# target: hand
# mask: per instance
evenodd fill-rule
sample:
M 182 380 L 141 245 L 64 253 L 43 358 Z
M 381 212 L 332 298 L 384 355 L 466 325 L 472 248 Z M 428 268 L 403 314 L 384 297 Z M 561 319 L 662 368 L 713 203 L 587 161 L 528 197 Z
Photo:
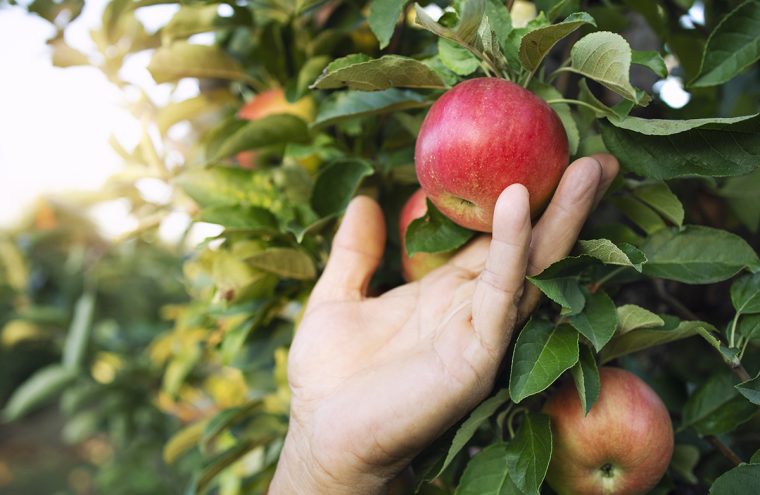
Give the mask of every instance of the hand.
M 401 286 L 373 299 L 365 295 L 368 284 L 382 257 L 385 241 L 385 225 L 379 205 L 365 196 L 352 200 L 334 240 L 330 259 L 312 294 L 289 354 L 289 380 L 292 391 L 290 428 L 269 494 L 381 494 L 387 482 L 407 466 L 411 459 L 488 395 L 516 325 L 533 310 L 541 296 L 535 287 L 525 284 L 525 274 L 535 274 L 569 253 L 584 222 L 617 173 L 618 163 L 611 155 L 601 154 L 579 159 L 568 167 L 548 208 L 535 227 L 531 227 L 527 190 L 521 185 L 510 186 L 501 194 L 495 209 L 492 239 L 484 235 L 472 242 L 446 264 L 419 281 Z

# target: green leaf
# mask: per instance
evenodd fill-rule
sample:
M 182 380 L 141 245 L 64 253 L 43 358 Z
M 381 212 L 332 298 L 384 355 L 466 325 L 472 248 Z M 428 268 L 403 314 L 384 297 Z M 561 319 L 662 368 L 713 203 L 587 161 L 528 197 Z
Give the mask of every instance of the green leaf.
M 513 402 L 518 403 L 528 397 L 546 389 L 566 370 L 573 366 L 579 360 L 578 339 L 578 333 L 568 325 L 562 325 L 556 326 L 550 322 L 531 318 L 522 330 L 517 339 L 512 360 L 509 390 Z
M 565 103 L 552 103 L 551 107 L 558 115 L 562 123 L 568 138 L 568 150 L 571 156 L 577 153 L 580 140 L 580 135 L 578 126 L 573 116 L 569 105 Z M 562 94 L 552 86 L 534 79 L 528 88 L 534 93 L 546 101 L 561 99 L 563 98 Z
M 323 217 L 335 216 L 345 210 L 364 178 L 373 174 L 374 170 L 370 164 L 361 159 L 337 161 L 323 168 L 317 178 L 312 191 L 311 205 L 315 212 Z
M 486 0 L 485 15 L 500 45 L 503 45 L 512 29 L 512 23 L 510 14 L 505 3 L 500 0 Z
M 320 105 L 320 109 L 316 119 L 312 126 L 317 127 L 323 127 L 343 120 L 409 109 L 425 107 L 429 104 L 422 95 L 408 90 L 403 90 L 392 88 L 383 91 L 371 92 L 345 91 L 333 94 Z
M 759 114 L 741 116 L 725 118 L 706 118 L 679 120 L 657 119 L 646 119 L 638 117 L 628 116 L 624 118 L 609 118 L 609 122 L 619 128 L 642 134 L 654 136 L 665 136 L 679 134 L 698 129 L 706 131 L 725 131 L 736 129 L 740 132 L 752 133 L 760 131 L 760 123 Z
M 749 274 L 739 278 L 733 282 L 730 291 L 732 303 L 737 312 L 745 314 L 760 313 L 760 272 L 753 274 Z
M 760 56 L 760 3 L 756 0 L 747 0 L 723 18 L 710 35 L 705 46 L 699 72 L 695 79 L 689 84 L 693 87 L 703 87 L 719 85 L 728 81 L 758 60 Z
M 751 340 L 760 339 L 760 314 L 754 314 L 752 315 L 741 316 L 737 328 L 741 335 Z
M 212 46 L 192 44 L 183 41 L 179 41 L 167 46 L 159 48 L 153 53 L 148 69 L 156 83 L 174 82 L 186 77 L 199 78 L 214 78 L 244 81 L 249 79 L 245 73 L 242 65 L 216 45 Z
M 559 41 L 578 29 L 585 24 L 588 24 L 596 27 L 596 23 L 593 17 L 584 12 L 580 12 L 569 15 L 564 21 L 548 26 L 537 29 L 526 34 L 521 39 L 519 51 L 519 57 L 523 67 L 530 71 L 535 71 L 549 52 Z
M 599 264 L 596 259 L 586 255 L 566 257 L 552 264 L 537 275 L 526 277 L 548 297 L 563 307 L 563 314 L 576 314 L 583 310 L 585 303 L 585 297 L 580 286 L 579 274 L 584 269 L 594 264 Z
M 760 486 L 760 464 L 742 464 L 724 473 L 716 479 L 710 488 L 709 495 L 756 495 L 758 486 Z
M 633 268 L 637 271 L 641 272 L 642 266 L 647 260 L 645 255 L 633 245 L 623 243 L 619 246 L 607 239 L 596 239 L 592 240 L 582 240 L 578 242 L 579 249 L 579 253 L 590 256 L 599 260 L 606 264 L 614 265 L 627 266 Z
M 440 59 L 444 66 L 453 72 L 458 75 L 465 76 L 472 74 L 480 67 L 480 61 L 465 48 L 447 39 L 439 38 L 438 43 L 438 54 Z
M 198 221 L 206 222 L 221 225 L 228 229 L 261 233 L 275 233 L 278 229 L 277 220 L 270 212 L 262 208 L 243 205 L 225 206 L 227 205 L 220 205 L 218 206 L 212 206 L 202 209 L 199 214 Z
M 169 465 L 174 464 L 181 455 L 197 447 L 202 435 L 207 422 L 206 420 L 199 420 L 184 427 L 177 432 L 164 444 L 163 451 L 163 459 L 165 463 Z
M 532 277 L 527 278 L 545 295 L 550 299 L 563 307 L 563 314 L 578 314 L 583 310 L 585 303 L 585 298 L 580 286 L 580 280 L 576 277 L 562 277 L 558 278 L 544 279 Z
M 65 367 L 72 368 L 78 368 L 83 366 L 88 343 L 92 329 L 96 297 L 94 291 L 86 291 L 79 299 L 76 304 L 73 317 L 69 328 L 63 350 L 62 363 Z
M 592 351 L 586 345 L 580 346 L 579 361 L 571 369 L 571 373 L 573 377 L 585 415 L 587 415 L 598 398 L 600 391 L 600 378 L 596 360 Z
M 202 452 L 207 453 L 211 451 L 212 443 L 225 431 L 236 424 L 250 417 L 262 403 L 262 399 L 254 399 L 241 406 L 233 407 L 225 409 L 215 415 L 210 419 L 203 422 L 203 427 L 196 442 Z
M 425 215 L 412 221 L 406 231 L 405 244 L 408 257 L 420 252 L 427 252 L 434 253 L 450 251 L 460 247 L 473 237 L 474 233 L 468 229 L 458 225 L 440 212 L 428 199 L 427 204 L 427 211 Z
M 693 471 L 699 461 L 700 455 L 699 449 L 693 445 L 683 444 L 675 445 L 673 455 L 670 464 L 670 468 L 683 478 L 689 483 L 694 485 L 698 483 L 698 478 L 694 475 Z
M 618 325 L 618 333 L 622 335 L 633 330 L 644 328 L 654 328 L 664 326 L 665 322 L 660 316 L 642 307 L 632 304 L 617 307 Z
M 197 494 L 205 493 L 212 481 L 225 469 L 241 459 L 257 446 L 256 442 L 238 442 L 234 446 L 218 454 L 207 461 L 202 469 L 195 476 L 192 483 L 192 493 Z
M 247 122 L 222 142 L 211 159 L 217 160 L 231 156 L 242 151 L 291 142 L 307 142 L 309 135 L 307 124 L 301 119 L 291 114 L 278 114 L 267 116 L 256 120 Z
M 646 51 L 632 50 L 632 56 L 631 63 L 644 66 L 650 69 L 661 78 L 666 78 L 668 74 L 668 70 L 664 60 L 658 51 Z
M 484 423 L 502 406 L 507 402 L 509 398 L 507 389 L 503 389 L 481 403 L 469 416 L 462 424 L 457 431 L 450 446 L 442 465 L 431 478 L 438 478 L 450 464 L 456 456 L 467 444 L 472 438 L 480 427 Z
M 507 452 L 506 461 L 508 475 L 520 492 L 532 495 L 538 495 L 540 487 L 546 475 L 552 451 L 552 434 L 549 416 L 532 413 L 526 415 L 520 428 L 514 438 L 508 443 L 506 448 Z
M 407 0 L 371 0 L 369 8 L 368 24 L 378 40 L 380 49 L 386 48 L 389 43 L 394 31 L 400 15 Z
M 757 201 L 757 191 L 760 190 L 760 168 L 751 173 L 746 175 L 735 177 L 731 177 L 726 180 L 721 188 L 717 190 L 717 194 L 725 199 L 732 211 L 737 217 L 751 232 L 756 233 L 760 227 L 760 202 Z
M 742 222 L 753 232 L 757 232 L 760 221 L 760 203 L 756 202 L 757 191 L 760 186 L 760 167 L 753 172 L 742 176 L 732 177 L 726 179 L 722 187 L 715 192 L 725 198 L 733 211 Z
M 75 368 L 64 366 L 60 364 L 53 364 L 38 370 L 25 381 L 16 389 L 8 400 L 3 411 L 3 416 L 8 422 L 18 419 L 47 401 L 62 391 L 78 377 L 80 371 Z
M 594 293 L 590 293 L 586 295 L 586 302 L 583 310 L 581 313 L 569 316 L 568 321 L 575 329 L 590 341 L 597 353 L 607 344 L 614 334 L 617 326 L 617 314 L 615 305 L 611 298 L 603 291 Z
M 760 372 L 758 375 L 751 379 L 743 382 L 735 386 L 738 391 L 747 399 L 751 402 L 756 405 L 760 405 Z
M 411 58 L 395 55 L 387 55 L 378 59 L 366 60 L 348 65 L 344 65 L 337 69 L 333 69 L 329 66 L 323 73 L 310 87 L 318 89 L 333 89 L 343 87 L 356 90 L 369 91 L 385 90 L 394 87 L 421 88 L 445 88 L 446 84 L 441 79 L 436 72 L 423 63 Z
M 594 80 L 627 99 L 639 104 L 644 104 L 648 102 L 647 98 L 639 95 L 634 87 L 629 83 L 629 74 L 632 55 L 627 41 L 619 34 L 601 31 L 588 34 L 575 43 L 571 51 L 571 66 L 567 69 Z
M 191 168 L 185 171 L 174 180 L 179 187 L 202 207 L 225 205 L 231 206 L 243 204 L 262 207 L 267 204 L 267 209 L 276 214 L 282 203 L 282 194 L 272 185 L 270 175 L 265 171 L 255 171 L 219 166 L 214 166 L 206 168 Z
M 238 104 L 237 99 L 225 89 L 213 91 L 205 92 L 195 97 L 167 104 L 158 110 L 157 123 L 161 134 L 165 135 L 167 130 L 177 123 L 183 121 L 195 118 L 195 117 L 216 111 L 225 105 L 229 105 Z
M 508 455 L 507 446 L 503 443 L 499 442 L 490 445 L 481 451 L 471 459 L 464 471 L 455 492 L 455 495 L 518 495 L 522 493 L 515 485 L 508 474 L 506 462 Z
M 744 239 L 726 231 L 700 226 L 688 226 L 681 229 L 665 229 L 648 238 L 641 248 L 649 260 L 642 269 L 648 275 L 693 284 L 704 284 L 713 283 L 728 279 L 744 268 L 756 267 L 760 264 L 757 255 Z
M 660 328 L 641 328 L 613 337 L 600 354 L 600 362 L 603 364 L 619 357 L 657 346 L 698 335 L 700 329 L 711 331 L 716 330 L 708 323 L 697 321 L 681 321 L 674 327 L 670 325 Z
M 610 202 L 619 209 L 634 223 L 645 232 L 650 235 L 666 228 L 667 226 L 659 214 L 646 204 L 630 196 L 619 196 L 611 199 Z
M 728 119 L 697 119 L 686 121 L 648 120 L 631 117 L 621 120 L 613 119 L 609 120 L 613 125 L 601 121 L 602 136 L 609 151 L 619 157 L 624 168 L 644 177 L 661 180 L 693 175 L 719 177 L 746 174 L 756 169 L 760 163 L 760 141 L 756 138 L 760 129 L 760 117 L 753 115 Z
M 665 182 L 657 182 L 640 186 L 633 190 L 634 196 L 660 213 L 665 218 L 679 227 L 682 226 L 684 218 L 684 208 L 677 196 L 673 193 Z
M 760 449 L 758 449 L 752 456 L 750 460 L 750 464 L 760 464 Z
M 416 19 L 416 23 L 440 37 L 448 39 L 463 45 L 473 45 L 477 38 L 478 30 L 484 16 L 486 4 L 486 0 L 463 0 L 461 4 L 458 24 L 452 29 L 443 26 L 431 18 L 424 9 L 415 3 Z
M 209 4 L 207 5 L 182 5 L 165 26 L 161 30 L 161 37 L 164 45 L 168 45 L 174 40 L 187 38 L 195 34 L 207 32 L 225 28 L 229 28 L 239 25 L 251 24 L 251 16 L 246 9 L 235 9 L 235 15 L 228 17 L 222 17 L 218 15 L 218 4 Z
M 289 278 L 301 280 L 309 280 L 316 277 L 316 268 L 312 259 L 309 255 L 299 249 L 289 248 L 270 248 L 245 258 L 245 261 L 250 265 L 260 270 L 278 275 L 285 278 Z
M 734 386 L 736 381 L 733 376 L 727 373 L 720 373 L 712 376 L 690 396 L 683 409 L 681 429 L 689 427 L 693 428 L 702 435 L 717 435 L 733 430 L 741 424 L 747 421 L 757 412 L 757 408 L 745 399 Z

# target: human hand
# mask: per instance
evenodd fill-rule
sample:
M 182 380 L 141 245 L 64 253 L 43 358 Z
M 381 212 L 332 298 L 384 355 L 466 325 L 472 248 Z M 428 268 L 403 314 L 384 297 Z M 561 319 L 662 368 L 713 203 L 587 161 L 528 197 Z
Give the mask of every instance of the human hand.
M 386 484 L 408 464 L 413 457 L 488 395 L 516 325 L 533 310 L 541 297 L 536 287 L 525 283 L 525 274 L 533 275 L 569 253 L 585 220 L 618 172 L 617 160 L 610 155 L 600 154 L 577 160 L 568 167 L 549 206 L 535 227 L 531 226 L 527 190 L 521 185 L 510 186 L 502 193 L 496 205 L 492 238 L 484 236 L 474 240 L 445 265 L 416 282 L 406 284 L 375 298 L 366 297 L 367 286 L 382 257 L 385 241 L 385 225 L 379 205 L 367 197 L 354 198 L 334 239 L 329 261 L 311 296 L 290 351 L 288 375 L 292 392 L 290 428 L 269 494 L 381 494 Z

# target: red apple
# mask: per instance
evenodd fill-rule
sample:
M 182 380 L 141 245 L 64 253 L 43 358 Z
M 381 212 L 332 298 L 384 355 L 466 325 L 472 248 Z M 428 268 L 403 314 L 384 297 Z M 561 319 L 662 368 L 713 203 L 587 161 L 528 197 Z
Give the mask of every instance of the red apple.
M 674 448 L 673 429 L 667 409 L 657 394 L 642 380 L 630 372 L 616 368 L 600 368 L 601 388 L 599 398 L 585 417 L 576 389 L 572 382 L 567 383 L 553 394 L 544 407 L 544 411 L 552 418 L 553 450 L 547 478 L 548 483 L 560 495 L 636 495 L 648 493 L 659 481 L 668 467 Z
M 416 144 L 415 158 L 417 175 L 423 190 L 440 211 L 462 226 L 485 232 L 491 232 L 494 208 L 497 198 L 506 187 L 514 183 L 521 183 L 529 190 L 532 216 L 536 216 L 546 204 L 555 189 L 568 162 L 568 142 L 563 126 L 555 112 L 540 98 L 517 84 L 498 78 L 477 78 L 462 82 L 447 92 L 433 104 L 422 125 Z
M 401 212 L 399 220 L 399 228 L 402 246 L 401 260 L 403 277 L 407 281 L 413 281 L 421 279 L 428 273 L 446 263 L 451 257 L 452 253 L 425 253 L 419 252 L 410 257 L 406 253 L 405 238 L 408 227 L 412 221 L 425 215 L 427 211 L 426 197 L 423 190 L 419 189 L 406 202 Z
M 282 88 L 271 88 L 256 95 L 239 110 L 238 115 L 239 119 L 254 121 L 274 114 L 290 114 L 299 117 L 308 123 L 314 121 L 316 110 L 314 100 L 309 96 L 304 97 L 294 103 L 288 102 Z M 258 165 L 258 153 L 255 149 L 238 153 L 236 157 L 241 167 L 252 169 Z

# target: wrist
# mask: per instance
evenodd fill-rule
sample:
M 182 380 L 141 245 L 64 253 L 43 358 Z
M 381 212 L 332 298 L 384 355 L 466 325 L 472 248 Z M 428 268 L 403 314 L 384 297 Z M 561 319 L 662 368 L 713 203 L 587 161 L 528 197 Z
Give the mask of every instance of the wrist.
M 387 481 L 384 477 L 347 466 L 326 466 L 315 454 L 309 444 L 291 431 L 289 431 L 285 441 L 269 491 L 267 495 L 314 495 L 319 494 L 342 495 L 381 495 L 387 492 Z

